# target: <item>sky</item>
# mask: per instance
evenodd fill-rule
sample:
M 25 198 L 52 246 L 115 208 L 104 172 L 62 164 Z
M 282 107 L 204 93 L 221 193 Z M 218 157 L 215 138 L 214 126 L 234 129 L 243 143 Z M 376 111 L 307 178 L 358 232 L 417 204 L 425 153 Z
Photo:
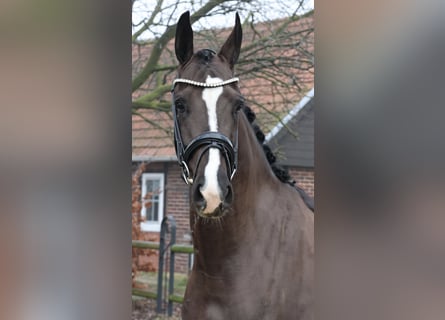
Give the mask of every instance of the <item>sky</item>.
M 262 21 L 267 19 L 272 20 L 286 16 L 286 12 L 292 12 L 298 9 L 298 1 L 294 0 L 264 0 L 258 0 L 256 1 L 262 3 L 269 9 L 265 9 L 256 16 L 257 22 Z M 195 24 L 193 26 L 195 30 L 203 28 L 224 27 L 233 26 L 234 22 L 234 15 L 218 15 L 220 16 L 215 16 L 210 19 L 202 19 Z M 136 24 L 147 18 L 159 0 L 136 0 L 133 10 L 133 24 Z M 189 9 L 192 13 L 200 7 L 200 3 L 205 1 L 191 1 L 183 2 L 179 0 L 178 8 L 173 16 L 172 16 L 170 24 L 176 23 L 181 13 Z M 138 39 L 146 39 L 153 38 L 156 33 L 162 33 L 165 29 L 165 27 L 157 27 L 151 32 L 146 32 Z M 306 0 L 303 7 L 298 12 L 302 14 L 314 8 L 314 0 Z M 164 0 L 164 7 L 170 6 L 174 3 L 178 2 L 178 0 Z M 241 20 L 245 19 L 244 12 L 240 12 Z M 166 16 L 171 14 L 171 10 L 164 12 Z M 133 28 L 133 32 L 138 29 L 137 28 Z M 258 8 L 261 7 L 257 5 L 254 7 Z

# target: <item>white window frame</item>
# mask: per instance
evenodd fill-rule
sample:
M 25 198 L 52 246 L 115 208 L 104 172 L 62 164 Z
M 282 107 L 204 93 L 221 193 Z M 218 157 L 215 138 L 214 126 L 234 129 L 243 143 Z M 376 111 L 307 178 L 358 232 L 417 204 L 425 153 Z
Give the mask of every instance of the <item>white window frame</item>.
M 164 185 L 164 173 L 143 173 L 141 179 L 141 201 L 142 205 L 141 216 L 144 219 L 141 223 L 141 231 L 150 232 L 160 232 L 162 220 L 164 216 L 164 196 L 165 192 Z M 146 221 L 147 214 L 144 200 L 144 196 L 147 194 L 146 180 L 159 180 L 160 182 L 159 198 L 158 217 L 158 221 L 156 222 L 150 221 Z

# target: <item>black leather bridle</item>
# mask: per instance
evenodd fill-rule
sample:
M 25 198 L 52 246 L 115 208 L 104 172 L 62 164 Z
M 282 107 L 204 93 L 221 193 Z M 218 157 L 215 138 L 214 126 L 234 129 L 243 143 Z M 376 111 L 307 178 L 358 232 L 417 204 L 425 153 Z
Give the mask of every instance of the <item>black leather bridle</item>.
M 236 119 L 234 139 L 234 143 L 227 137 L 219 132 L 209 131 L 203 133 L 194 138 L 189 144 L 185 145 L 183 142 L 179 126 L 175 103 L 174 92 L 174 88 L 177 83 L 181 83 L 204 88 L 214 88 L 224 86 L 239 81 L 238 77 L 217 83 L 209 83 L 197 82 L 192 80 L 179 78 L 173 81 L 172 90 L 173 101 L 172 108 L 174 127 L 174 139 L 175 149 L 179 164 L 182 169 L 182 176 L 185 182 L 190 185 L 193 184 L 195 176 L 192 177 L 188 164 L 189 161 L 193 155 L 198 149 L 202 149 L 196 166 L 198 167 L 203 155 L 211 148 L 216 148 L 220 150 L 224 157 L 228 175 L 231 181 L 236 173 L 238 162 L 238 115 L 236 114 Z

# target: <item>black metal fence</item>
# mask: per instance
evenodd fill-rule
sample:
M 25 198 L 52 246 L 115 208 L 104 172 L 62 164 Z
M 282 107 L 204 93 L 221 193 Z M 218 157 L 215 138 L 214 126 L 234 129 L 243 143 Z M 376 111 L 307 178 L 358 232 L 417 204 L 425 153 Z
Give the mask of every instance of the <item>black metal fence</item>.
M 176 223 L 173 217 L 168 215 L 162 219 L 160 237 L 160 243 L 155 242 L 134 240 L 132 242 L 132 247 L 137 248 L 159 250 L 158 274 L 157 287 L 157 291 L 153 292 L 132 288 L 132 294 L 134 295 L 156 300 L 156 313 L 163 313 L 163 305 L 165 301 L 167 304 L 167 312 L 168 316 L 171 316 L 173 312 L 173 303 L 183 303 L 183 297 L 174 294 L 175 253 L 193 254 L 193 246 L 186 244 L 176 244 Z M 168 285 L 165 284 L 164 265 L 167 254 L 170 256 L 169 262 L 168 279 Z M 165 299 L 164 289 L 165 285 L 167 288 L 167 294 Z M 170 240 L 167 242 L 167 237 Z

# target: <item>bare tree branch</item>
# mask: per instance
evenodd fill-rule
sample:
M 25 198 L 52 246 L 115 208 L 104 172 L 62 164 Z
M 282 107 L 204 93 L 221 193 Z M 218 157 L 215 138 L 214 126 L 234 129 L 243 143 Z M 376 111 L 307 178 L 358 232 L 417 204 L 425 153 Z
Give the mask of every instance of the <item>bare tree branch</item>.
M 157 0 L 157 3 L 150 17 L 147 22 L 143 22 L 143 26 L 132 35 L 132 41 L 135 42 L 140 35 L 147 30 L 152 25 L 157 14 L 162 10 L 162 6 L 164 2 L 163 0 Z M 134 2 L 134 0 L 133 0 L 133 4 Z
M 134 74 L 132 85 L 133 96 L 132 107 L 133 114 L 147 122 L 154 128 L 168 134 L 172 128 L 163 128 L 165 124 L 151 120 L 147 112 L 161 112 L 171 118 L 171 102 L 168 94 L 177 64 L 175 54 L 171 41 L 174 37 L 179 10 L 183 11 L 186 5 L 192 11 L 191 22 L 194 26 L 195 41 L 200 46 L 218 50 L 232 28 L 210 28 L 202 21 L 215 16 L 222 17 L 237 11 L 244 17 L 243 24 L 244 37 L 242 51 L 236 67 L 236 75 L 242 77 L 242 86 L 248 87 L 246 99 L 260 112 L 264 113 L 264 124 L 270 127 L 272 123 L 276 124 L 313 85 L 314 61 L 314 35 L 313 10 L 301 16 L 297 14 L 303 5 L 304 0 L 298 0 L 288 7 L 288 0 L 203 0 L 196 2 L 187 2 L 183 0 L 157 0 L 155 5 L 147 13 L 147 18 L 142 20 L 132 37 L 134 49 L 133 68 Z M 273 11 L 281 10 L 282 16 L 271 21 L 263 19 Z M 154 36 L 147 40 L 140 40 L 145 31 L 151 32 Z
M 152 48 L 151 54 L 145 66 L 139 74 L 135 78 L 132 83 L 132 90 L 133 92 L 139 88 L 148 78 L 151 74 L 158 63 L 160 57 L 163 51 L 169 40 L 170 40 L 174 37 L 176 26 L 176 24 L 168 27 L 164 33 L 155 43 Z M 199 19 L 203 17 L 214 8 L 222 3 L 229 0 L 212 0 L 208 2 L 195 13 L 191 15 L 190 19 L 192 24 Z

